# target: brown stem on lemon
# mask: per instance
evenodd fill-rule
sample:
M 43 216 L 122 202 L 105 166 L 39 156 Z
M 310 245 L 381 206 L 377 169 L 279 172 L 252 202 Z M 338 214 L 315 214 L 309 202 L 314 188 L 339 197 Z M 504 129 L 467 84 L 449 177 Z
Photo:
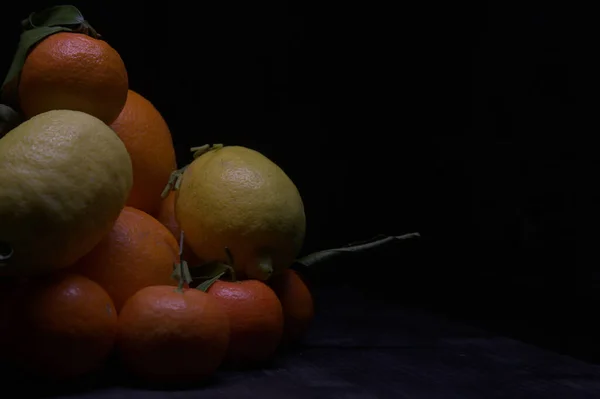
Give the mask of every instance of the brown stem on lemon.
M 212 146 L 208 144 L 205 144 L 205 145 L 197 147 L 193 147 L 189 150 L 194 153 L 193 154 L 193 158 L 195 159 L 206 153 L 210 151 L 219 149 L 223 147 L 223 144 L 213 144 Z
M 168 181 L 161 194 L 161 198 L 163 199 L 167 197 L 171 191 L 176 191 L 180 188 L 183 177 L 184 172 L 187 167 L 188 166 L 184 166 L 183 168 L 173 171 L 170 176 Z
M 193 154 L 194 158 L 195 158 L 205 153 L 209 150 L 210 146 L 209 144 L 207 144 L 200 146 L 196 147 L 192 147 L 190 150 Z
M 163 199 L 167 197 L 171 191 L 176 191 L 180 188 L 183 178 L 184 170 L 190 165 L 186 165 L 180 169 L 173 171 L 170 176 L 168 181 L 161 194 L 161 198 Z M 211 145 L 207 144 L 202 146 L 196 147 L 192 147 L 191 150 L 193 153 L 194 160 L 203 154 L 212 150 L 218 149 L 224 146 L 220 144 Z
M 178 174 L 176 179 L 175 181 L 174 190 L 177 191 L 179 190 L 183 180 L 183 176 L 184 172 L 187 167 L 187 166 L 181 169 L 180 168 L 180 173 Z
M 161 198 L 163 199 L 167 197 L 172 190 L 174 186 L 177 177 L 176 173 L 179 171 L 175 171 L 171 173 L 171 174 L 168 181 L 161 194 Z

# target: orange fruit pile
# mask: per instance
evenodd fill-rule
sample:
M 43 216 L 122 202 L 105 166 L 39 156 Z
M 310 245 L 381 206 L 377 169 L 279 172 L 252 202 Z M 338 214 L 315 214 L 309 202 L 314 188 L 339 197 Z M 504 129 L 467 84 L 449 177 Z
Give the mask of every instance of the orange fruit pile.
M 314 313 L 311 293 L 300 277 L 289 269 L 303 242 L 305 226 L 304 208 L 299 193 L 289 177 L 276 165 L 256 151 L 241 147 L 198 149 L 188 171 L 177 170 L 177 160 L 168 123 L 151 101 L 129 87 L 128 73 L 119 52 L 100 38 L 73 6 L 57 6 L 31 17 L 32 29 L 64 24 L 66 30 L 45 36 L 28 51 L 18 78 L 8 83 L 17 87 L 19 112 L 25 122 L 59 111 L 78 115 L 100 124 L 108 136 L 121 146 L 129 172 L 119 202 L 112 213 L 101 211 L 71 229 L 69 245 L 92 242 L 87 232 L 102 224 L 104 232 L 86 252 L 70 257 L 68 264 L 22 275 L 7 266 L 15 254 L 9 243 L 0 243 L 0 360 L 41 379 L 68 380 L 101 370 L 112 353 L 130 373 L 150 382 L 183 383 L 206 380 L 222 367 L 255 368 L 272 359 L 281 345 L 300 342 L 307 332 Z M 84 214 L 85 205 L 100 203 L 103 193 L 90 193 L 72 202 L 72 209 Z M 45 222 L 43 209 L 39 211 L 40 236 L 53 237 L 59 232 L 57 226 Z M 117 181 L 119 173 L 102 168 L 86 180 Z M 44 192 L 44 205 L 57 210 L 62 193 Z M 72 226 L 72 212 L 62 211 L 55 218 L 61 226 Z M 0 140 L 19 140 L 18 126 Z M 93 170 L 80 159 L 77 165 L 65 164 L 76 169 Z M 70 23 L 65 22 L 66 14 L 80 15 Z M 8 209 L 6 200 L 0 194 L 0 209 Z M 51 158 L 40 145 L 35 152 Z M 47 264 L 62 254 L 51 252 Z M 68 125 L 67 135 L 81 127 Z M 38 232 L 31 230 L 28 239 L 35 240 Z M 18 160 L 10 160 L 18 168 Z

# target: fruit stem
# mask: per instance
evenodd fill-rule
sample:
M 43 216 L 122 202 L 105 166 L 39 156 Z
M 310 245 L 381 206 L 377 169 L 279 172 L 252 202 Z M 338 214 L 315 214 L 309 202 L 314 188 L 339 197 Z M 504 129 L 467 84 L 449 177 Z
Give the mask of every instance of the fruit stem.
M 231 281 L 233 282 L 237 281 L 236 275 L 234 267 L 234 259 L 231 251 L 229 247 L 225 247 L 225 251 L 228 259 L 228 269 L 230 276 Z
M 210 151 L 219 149 L 223 147 L 223 144 L 213 144 L 212 146 L 208 144 L 207 144 L 197 147 L 193 147 L 189 150 L 194 153 L 193 154 L 193 158 L 195 159 L 206 153 Z
M 168 181 L 161 194 L 161 198 L 164 199 L 168 196 L 171 191 L 176 191 L 180 188 L 184 172 L 187 167 L 187 165 L 182 168 L 174 171 L 173 171 L 170 176 Z
M 186 165 L 180 169 L 173 171 L 170 176 L 168 181 L 161 194 L 161 198 L 164 199 L 169 195 L 170 191 L 175 191 L 179 190 L 182 182 L 183 176 L 185 169 L 190 165 Z M 194 153 L 193 156 L 194 159 L 209 151 L 218 149 L 223 147 L 223 144 L 217 144 L 211 145 L 207 144 L 202 146 L 196 147 L 192 147 L 191 150 Z
M 185 285 L 188 284 L 189 285 L 193 280 L 191 276 L 187 262 L 183 258 L 184 237 L 184 233 L 185 232 L 181 231 L 180 238 L 180 242 L 179 255 L 180 259 L 179 263 L 174 265 L 174 270 L 172 276 L 173 278 L 178 280 L 178 286 L 176 290 L 179 292 L 183 292 Z
M 273 273 L 273 269 L 272 260 L 270 256 L 264 256 L 260 258 L 258 265 L 258 269 L 261 274 L 260 279 L 265 281 L 269 279 Z

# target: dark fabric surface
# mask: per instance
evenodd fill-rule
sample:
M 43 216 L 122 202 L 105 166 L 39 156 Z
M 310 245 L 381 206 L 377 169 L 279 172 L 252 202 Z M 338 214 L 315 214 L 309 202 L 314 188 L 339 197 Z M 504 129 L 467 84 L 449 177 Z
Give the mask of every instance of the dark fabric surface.
M 179 391 L 152 390 L 132 386 L 125 378 L 106 377 L 78 392 L 46 391 L 46 397 L 100 399 L 135 398 L 154 399 L 179 398 L 183 399 L 200 397 L 208 399 L 235 398 L 385 399 L 420 398 L 512 398 L 559 398 L 563 399 L 596 398 L 600 395 L 600 367 L 544 350 L 476 328 L 454 322 L 443 316 L 400 304 L 395 301 L 383 301 L 378 295 L 359 290 L 355 284 L 324 284 L 315 293 L 318 312 L 313 328 L 303 347 L 278 357 L 271 366 L 259 370 L 238 372 L 223 372 L 207 386 Z M 29 381 L 20 387 L 36 385 Z

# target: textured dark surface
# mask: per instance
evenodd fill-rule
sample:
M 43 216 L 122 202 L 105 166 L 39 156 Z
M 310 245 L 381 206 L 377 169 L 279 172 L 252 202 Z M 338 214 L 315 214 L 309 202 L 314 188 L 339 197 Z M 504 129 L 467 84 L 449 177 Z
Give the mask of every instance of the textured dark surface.
M 46 397 L 104 399 L 131 398 L 157 399 L 168 398 L 263 398 L 352 399 L 455 398 L 466 399 L 497 398 L 526 399 L 547 398 L 597 398 L 600 393 L 600 367 L 548 351 L 479 329 L 450 321 L 445 317 L 391 302 L 387 303 L 366 291 L 361 292 L 355 285 L 341 284 L 324 287 L 316 292 L 318 311 L 317 318 L 304 347 L 281 356 L 270 366 L 259 370 L 239 372 L 223 372 L 208 386 L 178 391 L 152 390 L 135 387 L 122 378 L 107 377 L 94 386 L 90 385 L 77 393 L 46 392 Z

